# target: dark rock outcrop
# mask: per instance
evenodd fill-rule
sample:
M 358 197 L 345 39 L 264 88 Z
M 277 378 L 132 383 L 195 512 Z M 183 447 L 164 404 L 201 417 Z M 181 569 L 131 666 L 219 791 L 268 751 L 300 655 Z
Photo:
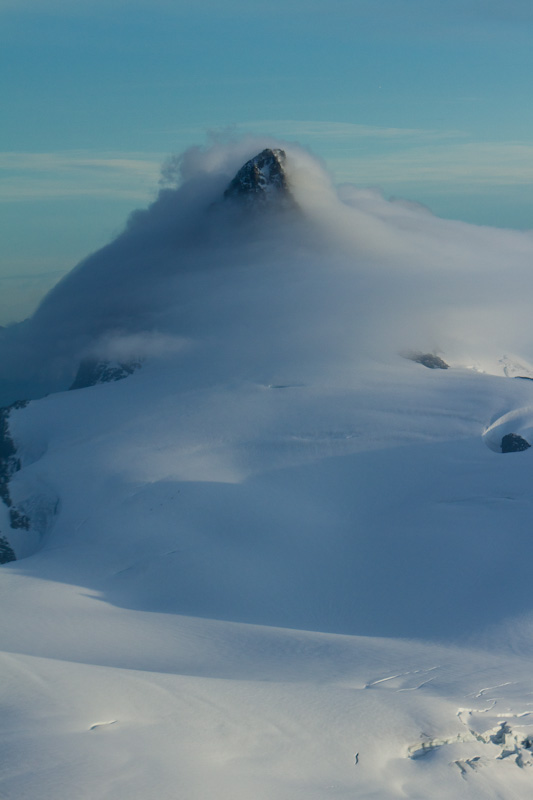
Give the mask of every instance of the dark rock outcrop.
M 272 204 L 292 204 L 292 197 L 290 193 L 284 168 L 286 157 L 284 150 L 267 148 L 244 164 L 233 179 L 224 193 L 224 199 L 236 199 L 261 205 Z
M 431 369 L 448 369 L 449 366 L 443 359 L 436 355 L 431 353 L 414 353 L 406 356 L 411 360 L 424 366 Z
M 0 535 L 0 564 L 8 563 L 17 560 L 14 552 L 6 538 Z
M 501 447 L 501 452 L 504 453 L 520 452 L 526 450 L 532 446 L 524 439 L 524 438 L 517 434 L 513 433 L 509 433 L 502 438 Z
M 69 388 L 71 390 L 81 389 L 100 384 L 121 380 L 129 376 L 137 369 L 141 367 L 141 361 L 121 362 L 115 362 L 86 358 L 81 361 L 79 368 L 73 383 Z
M 25 528 L 29 527 L 29 521 L 11 506 L 13 506 L 9 490 L 9 482 L 11 478 L 21 467 L 20 459 L 17 457 L 17 453 L 15 445 L 9 433 L 9 415 L 13 409 L 26 407 L 28 401 L 18 401 L 7 407 L 0 409 L 0 498 L 10 510 L 11 521 L 12 527 L 21 527 Z
M 18 401 L 9 406 L 0 409 L 0 499 L 9 510 L 10 525 L 11 529 L 23 529 L 28 530 L 30 526 L 30 521 L 28 517 L 13 505 L 9 489 L 9 483 L 12 477 L 21 467 L 21 463 L 18 457 L 15 445 L 9 431 L 9 415 L 13 409 L 26 407 L 28 401 Z M 16 560 L 15 554 L 6 538 L 0 534 L 0 564 Z

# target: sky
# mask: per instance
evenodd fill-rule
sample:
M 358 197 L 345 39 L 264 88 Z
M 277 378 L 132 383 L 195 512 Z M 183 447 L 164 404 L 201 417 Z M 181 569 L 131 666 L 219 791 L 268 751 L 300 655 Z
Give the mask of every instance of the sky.
M 436 215 L 477 224 L 520 229 L 533 228 L 533 109 L 531 105 L 533 6 L 521 0 L 498 3 L 487 0 L 403 0 L 306 0 L 266 3 L 210 0 L 199 5 L 169 0 L 90 0 L 83 4 L 67 0 L 0 0 L 0 62 L 2 66 L 2 124 L 0 132 L 0 325 L 23 319 L 51 286 L 80 260 L 109 241 L 122 229 L 130 212 L 151 202 L 159 190 L 161 164 L 186 148 L 252 133 L 300 143 L 324 161 L 335 182 L 380 188 L 385 197 L 404 197 L 428 206 Z

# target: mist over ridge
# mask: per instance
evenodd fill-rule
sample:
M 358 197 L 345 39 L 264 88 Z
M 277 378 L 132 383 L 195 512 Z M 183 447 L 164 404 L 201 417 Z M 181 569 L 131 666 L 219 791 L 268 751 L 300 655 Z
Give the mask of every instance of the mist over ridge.
M 152 205 L 131 215 L 122 233 L 106 246 L 83 260 L 49 292 L 30 319 L 0 331 L 1 404 L 69 387 L 81 359 L 88 355 L 104 358 L 117 347 L 125 357 L 131 344 L 131 357 L 150 357 L 184 350 L 215 374 L 229 370 L 237 377 L 260 371 L 261 360 L 280 350 L 297 371 L 334 370 L 368 357 L 388 360 L 404 350 L 442 351 L 455 363 L 492 370 L 507 351 L 527 360 L 532 355 L 533 336 L 525 328 L 532 286 L 533 235 L 439 219 L 414 203 L 387 200 L 377 191 L 346 184 L 336 189 L 322 163 L 303 149 L 285 142 L 249 137 L 240 141 L 192 148 L 163 166 L 163 187 Z M 254 213 L 236 203 L 224 201 L 224 193 L 243 164 L 266 148 L 282 149 L 287 155 L 283 166 L 294 207 L 273 204 Z

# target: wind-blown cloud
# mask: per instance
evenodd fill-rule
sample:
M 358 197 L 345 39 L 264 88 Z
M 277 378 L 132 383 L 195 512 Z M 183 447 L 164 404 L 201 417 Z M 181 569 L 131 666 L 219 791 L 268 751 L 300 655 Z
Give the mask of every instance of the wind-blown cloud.
M 0 345 L 0 376 L 11 385 L 4 395 L 33 395 L 68 386 L 82 356 L 112 343 L 124 351 L 143 351 L 147 358 L 158 353 L 196 360 L 202 380 L 223 380 L 227 374 L 264 380 L 262 364 L 271 364 L 282 350 L 293 380 L 345 369 L 362 359 L 395 359 L 402 350 L 440 350 L 457 363 L 485 365 L 496 364 L 503 353 L 514 352 L 527 359 L 533 351 L 533 338 L 527 325 L 533 291 L 533 234 L 478 227 L 437 218 L 414 204 L 387 201 L 379 193 L 346 185 L 337 190 L 323 165 L 302 148 L 267 138 L 247 138 L 192 148 L 166 165 L 169 182 L 151 206 L 132 215 L 125 229 L 112 243 L 83 261 L 51 291 L 28 322 L 3 330 Z M 223 200 L 224 189 L 241 165 L 264 147 L 285 147 L 287 177 L 298 210 L 273 209 L 255 213 Z

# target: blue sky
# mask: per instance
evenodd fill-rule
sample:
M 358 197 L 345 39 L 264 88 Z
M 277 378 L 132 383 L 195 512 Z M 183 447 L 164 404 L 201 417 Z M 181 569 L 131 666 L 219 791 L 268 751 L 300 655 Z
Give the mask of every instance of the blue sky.
M 336 180 L 380 187 L 386 196 L 403 196 L 426 204 L 437 214 L 475 223 L 533 229 L 533 106 L 531 102 L 533 66 L 533 4 L 519 0 L 495 3 L 490 0 L 325 0 L 254 2 L 208 0 L 200 5 L 169 0 L 86 0 L 0 0 L 0 62 L 2 66 L 2 125 L 0 131 L 1 205 L 0 244 L 0 323 L 22 317 L 62 273 L 119 231 L 129 211 L 150 201 L 157 190 L 160 164 L 170 154 L 205 141 L 208 130 L 272 134 L 307 145 L 327 162 Z

